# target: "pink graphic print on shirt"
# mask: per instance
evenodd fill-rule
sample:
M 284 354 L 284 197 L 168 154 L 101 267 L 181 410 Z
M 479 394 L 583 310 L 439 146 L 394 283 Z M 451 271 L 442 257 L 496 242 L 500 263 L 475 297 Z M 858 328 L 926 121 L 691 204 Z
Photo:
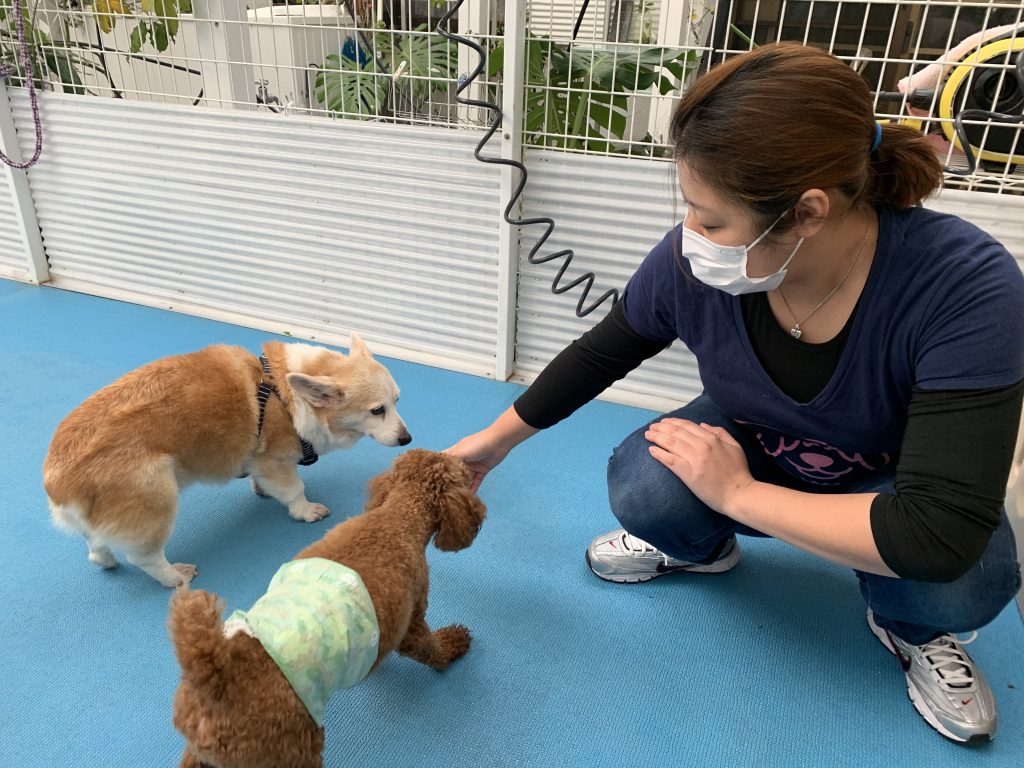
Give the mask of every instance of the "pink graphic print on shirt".
M 745 422 L 739 422 L 751 432 L 768 455 L 774 459 L 787 472 L 807 482 L 822 485 L 839 485 L 859 480 L 891 464 L 892 457 L 887 453 L 865 455 L 859 452 L 848 452 L 819 440 L 789 437 L 769 427 Z

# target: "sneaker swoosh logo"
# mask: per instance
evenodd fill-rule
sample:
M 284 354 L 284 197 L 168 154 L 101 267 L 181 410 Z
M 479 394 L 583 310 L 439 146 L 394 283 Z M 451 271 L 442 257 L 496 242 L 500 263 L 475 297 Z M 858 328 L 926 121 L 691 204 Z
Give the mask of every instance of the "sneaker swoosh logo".
M 967 698 L 961 700 L 961 704 L 962 706 L 966 706 L 971 703 L 972 700 L 973 702 L 973 698 Z
M 894 654 L 897 658 L 904 672 L 909 672 L 912 666 L 912 659 L 908 656 L 901 652 L 900 648 L 893 638 L 892 633 L 887 630 L 885 630 L 887 636 L 888 636 L 890 645 Z

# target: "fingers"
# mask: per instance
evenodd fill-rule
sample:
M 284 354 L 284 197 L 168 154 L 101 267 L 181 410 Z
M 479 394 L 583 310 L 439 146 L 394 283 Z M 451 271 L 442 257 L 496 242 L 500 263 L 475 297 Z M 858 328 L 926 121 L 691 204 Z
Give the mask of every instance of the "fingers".
M 469 461 L 464 461 L 465 466 L 471 475 L 471 481 L 469 487 L 470 492 L 476 493 L 482 483 L 485 475 L 493 468 L 483 462 Z
M 645 434 L 646 438 L 665 449 L 686 450 L 691 450 L 701 445 L 710 445 L 716 438 L 692 422 L 681 419 L 664 419 L 651 425 Z
M 649 446 L 650 455 L 669 469 L 674 472 L 683 471 L 690 469 L 691 465 L 685 458 L 655 445 Z
M 646 438 L 656 445 L 666 450 L 683 451 L 689 451 L 701 444 L 701 440 L 695 437 L 685 428 L 668 425 L 655 424 L 651 426 L 645 434 Z M 703 438 L 705 443 L 709 442 L 707 438 Z
M 699 466 L 703 466 L 708 461 L 719 464 L 726 459 L 726 454 L 720 453 L 724 447 L 742 452 L 742 447 L 725 429 L 703 423 L 699 424 L 683 419 L 668 418 L 652 424 L 644 435 L 653 445 L 650 451 L 651 456 L 681 477 L 687 476 Z
M 698 425 L 691 421 L 683 419 L 671 418 L 666 418 L 654 423 L 649 426 L 650 431 L 681 436 L 685 434 L 697 437 L 701 437 L 706 434 L 706 431 L 701 429 Z
M 687 439 L 691 444 L 708 443 L 718 440 L 735 447 L 741 447 L 732 435 L 723 428 L 703 423 L 698 424 L 688 420 L 675 418 L 667 418 L 652 424 L 648 430 L 648 434 L 661 435 L 666 435 L 676 439 Z
M 735 447 L 740 448 L 740 445 L 730 433 L 721 427 L 701 423 L 700 428 L 710 433 L 715 435 L 724 442 Z

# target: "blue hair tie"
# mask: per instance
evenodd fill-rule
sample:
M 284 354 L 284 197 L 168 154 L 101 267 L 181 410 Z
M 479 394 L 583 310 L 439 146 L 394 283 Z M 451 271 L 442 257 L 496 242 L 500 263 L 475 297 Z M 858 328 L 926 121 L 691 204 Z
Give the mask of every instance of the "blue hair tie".
M 882 125 L 876 121 L 875 126 L 874 138 L 869 151 L 869 154 L 873 154 L 880 144 L 882 137 Z

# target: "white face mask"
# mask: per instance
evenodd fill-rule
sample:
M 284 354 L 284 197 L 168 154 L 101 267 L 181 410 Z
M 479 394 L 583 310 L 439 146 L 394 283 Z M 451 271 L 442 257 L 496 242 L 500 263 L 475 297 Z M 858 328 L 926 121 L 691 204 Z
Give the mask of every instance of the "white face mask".
M 682 256 L 689 261 L 693 276 L 705 284 L 735 296 L 743 294 L 769 291 L 779 287 L 786 274 L 786 268 L 804 241 L 802 236 L 785 262 L 776 272 L 762 277 L 751 278 L 747 274 L 748 252 L 770 232 L 782 217 L 782 215 L 749 246 L 724 246 L 716 244 L 683 226 L 682 235 Z

